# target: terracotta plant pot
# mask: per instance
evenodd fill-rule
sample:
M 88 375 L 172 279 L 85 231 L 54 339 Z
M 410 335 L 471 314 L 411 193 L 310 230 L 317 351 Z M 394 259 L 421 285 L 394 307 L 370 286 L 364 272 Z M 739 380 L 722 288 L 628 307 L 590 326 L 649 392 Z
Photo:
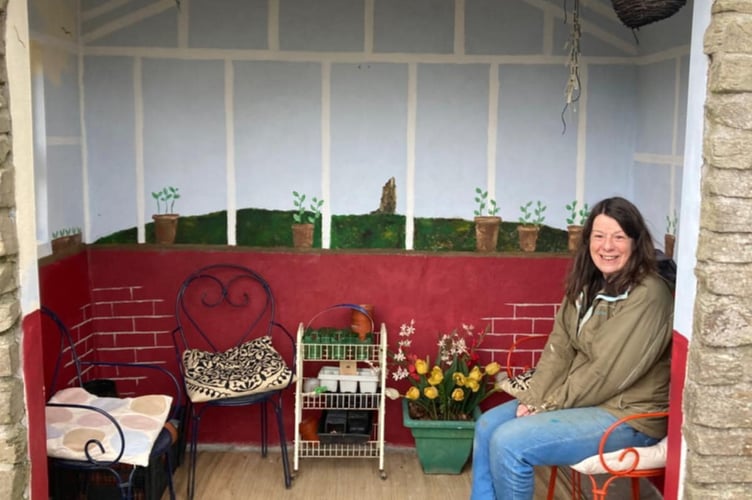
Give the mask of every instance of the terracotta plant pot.
M 314 225 L 309 223 L 304 223 L 300 224 L 292 224 L 293 246 L 296 248 L 311 248 L 313 244 Z
M 675 236 L 671 234 L 665 234 L 664 237 L 665 253 L 667 257 L 672 258 L 674 254 L 675 240 Z
M 525 252 L 535 252 L 536 248 L 539 231 L 539 228 L 535 226 L 527 226 L 521 225 L 517 227 L 519 239 L 520 249 Z
M 65 251 L 72 248 L 76 248 L 82 245 L 82 235 L 79 233 L 71 235 L 64 236 L 51 240 L 51 247 L 53 254 L 57 254 Z
M 366 314 L 354 308 L 351 313 L 351 330 L 358 335 L 361 342 L 365 340 L 367 334 L 373 331 L 374 327 L 373 321 L 374 307 L 372 304 L 359 304 L 368 313 Z
M 583 230 L 583 226 L 579 225 L 567 225 L 568 237 L 568 248 L 569 252 L 575 252 L 580 242 L 582 235 Z
M 501 217 L 495 216 L 477 216 L 474 218 L 476 237 L 476 250 L 479 252 L 492 252 L 496 251 L 498 240 L 499 229 L 501 222 Z
M 156 214 L 152 216 L 154 222 L 155 240 L 157 244 L 173 244 L 176 236 L 179 214 Z
M 309 441 L 318 441 L 319 439 L 317 430 L 319 425 L 319 419 L 312 417 L 305 417 L 301 422 L 299 428 L 300 436 L 302 440 Z

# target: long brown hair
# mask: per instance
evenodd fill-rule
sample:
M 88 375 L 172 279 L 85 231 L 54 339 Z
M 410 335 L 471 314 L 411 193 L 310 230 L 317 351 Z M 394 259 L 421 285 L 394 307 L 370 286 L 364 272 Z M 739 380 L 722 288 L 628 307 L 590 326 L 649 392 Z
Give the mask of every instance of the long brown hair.
M 584 225 L 581 240 L 575 252 L 573 264 L 566 282 L 566 298 L 574 304 L 581 291 L 587 290 L 586 304 L 589 304 L 596 293 L 602 289 L 611 296 L 624 292 L 634 285 L 642 281 L 647 274 L 657 272 L 655 250 L 651 235 L 639 210 L 629 201 L 620 197 L 611 197 L 598 202 L 592 209 Z M 593 263 L 590 253 L 590 239 L 595 218 L 602 214 L 613 218 L 632 241 L 632 254 L 623 269 L 613 275 L 606 282 L 600 270 Z

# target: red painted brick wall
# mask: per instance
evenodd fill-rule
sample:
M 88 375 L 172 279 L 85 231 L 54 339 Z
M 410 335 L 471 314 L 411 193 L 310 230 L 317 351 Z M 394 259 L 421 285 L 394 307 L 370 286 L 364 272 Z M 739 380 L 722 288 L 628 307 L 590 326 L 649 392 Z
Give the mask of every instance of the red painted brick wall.
M 416 319 L 415 351 L 433 355 L 438 334 L 460 327 L 462 323 L 473 324 L 477 330 L 490 329 L 481 348 L 481 361 L 506 363 L 507 348 L 520 337 L 539 333 L 540 339 L 520 346 L 512 362 L 521 367 L 534 365 L 552 324 L 563 290 L 563 282 L 570 260 L 567 255 L 533 256 L 460 254 L 403 254 L 227 250 L 200 250 L 177 247 L 165 248 L 143 247 L 121 248 L 94 248 L 71 258 L 39 267 L 43 303 L 60 312 L 80 343 L 80 353 L 100 360 L 160 363 L 177 373 L 171 331 L 174 327 L 174 301 L 182 279 L 201 266 L 223 262 L 251 267 L 270 282 L 277 302 L 277 319 L 294 334 L 300 322 L 306 323 L 329 305 L 344 303 L 374 303 L 376 323 L 385 323 L 393 347 L 400 324 Z M 204 417 L 200 439 L 204 443 L 258 444 L 258 410 L 232 408 L 208 411 Z M 412 438 L 402 425 L 399 404 L 388 401 L 386 436 L 387 443 L 412 446 Z M 121 394 L 139 394 L 154 388 L 153 382 L 114 371 L 91 376 L 116 378 Z M 349 311 L 332 312 L 315 319 L 323 324 L 345 327 L 349 322 Z M 294 401 L 291 389 L 284 399 L 287 438 L 293 438 Z M 50 332 L 45 328 L 45 366 L 54 362 L 54 353 L 47 346 Z M 304 376 L 314 375 L 320 366 L 308 366 Z M 485 405 L 495 404 L 504 398 L 493 396 Z M 292 352 L 281 352 L 289 360 Z

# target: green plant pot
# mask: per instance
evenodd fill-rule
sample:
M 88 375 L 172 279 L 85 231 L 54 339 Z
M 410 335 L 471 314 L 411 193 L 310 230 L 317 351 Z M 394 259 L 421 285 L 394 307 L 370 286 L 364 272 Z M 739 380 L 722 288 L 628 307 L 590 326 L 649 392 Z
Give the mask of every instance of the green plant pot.
M 403 424 L 410 429 L 415 440 L 416 452 L 424 473 L 429 474 L 460 474 L 470 456 L 473 444 L 475 423 L 481 414 L 480 408 L 476 408 L 473 413 L 474 421 L 418 420 L 410 417 L 408 409 L 408 400 L 403 399 Z

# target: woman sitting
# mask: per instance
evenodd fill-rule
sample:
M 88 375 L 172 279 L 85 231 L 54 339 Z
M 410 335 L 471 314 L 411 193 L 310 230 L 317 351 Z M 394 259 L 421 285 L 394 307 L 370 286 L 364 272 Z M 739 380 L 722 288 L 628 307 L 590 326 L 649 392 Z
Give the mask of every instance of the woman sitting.
M 517 398 L 485 412 L 476 424 L 472 468 L 472 499 L 530 500 L 534 496 L 534 466 L 571 465 L 598 453 L 599 442 L 604 431 L 619 418 L 632 414 L 668 410 L 670 359 L 673 316 L 673 298 L 668 285 L 657 273 L 654 247 L 643 217 L 633 203 L 615 196 L 597 203 L 587 219 L 566 285 L 566 293 L 556 316 L 554 327 L 529 383 L 508 391 Z M 635 446 L 651 446 L 667 434 L 666 418 L 633 420 L 621 425 L 611 435 L 606 451 Z

